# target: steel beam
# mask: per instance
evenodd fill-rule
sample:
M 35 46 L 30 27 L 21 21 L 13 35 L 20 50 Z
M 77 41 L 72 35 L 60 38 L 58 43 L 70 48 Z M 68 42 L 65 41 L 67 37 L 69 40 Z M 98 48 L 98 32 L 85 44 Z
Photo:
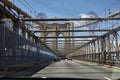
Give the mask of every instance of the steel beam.
M 91 21 L 98 20 L 98 21 L 107 20 L 120 20 L 120 18 L 109 17 L 107 18 L 20 18 L 20 20 L 25 21 L 87 21 L 85 20 L 89 21 L 87 20 Z
M 70 41 L 72 42 L 77 41 L 75 42 L 80 41 L 87 42 L 92 40 L 86 40 L 88 39 L 84 40 L 57 40 L 57 42 L 61 42 Z M 46 40 L 46 42 L 55 42 L 55 40 Z
M 13 4 L 7 0 L 0 0 L 0 1 L 6 5 L 7 6 L 16 11 L 18 12 L 16 13 L 23 14 L 25 16 L 23 17 L 33 18 L 19 8 L 17 7 Z
M 104 37 L 102 38 L 101 39 L 101 49 L 102 57 L 101 55 L 103 64 L 105 63 L 106 59 L 106 44 L 105 37 Z
M 0 4 L 0 9 L 9 17 L 13 20 L 16 21 L 16 19 L 14 15 L 13 15 L 8 11 Z
M 100 30 L 60 30 L 62 31 L 51 30 L 51 31 L 39 30 L 34 31 L 34 33 L 39 32 L 96 32 L 107 31 L 111 31 L 107 29 L 102 29 Z
M 56 43 L 59 44 L 86 44 L 82 42 L 80 43 Z M 55 43 L 45 43 L 48 44 L 57 44 Z
M 110 40 L 110 36 L 107 36 L 107 47 L 108 51 L 107 49 L 108 55 L 108 61 L 111 61 L 111 52 L 110 54 L 111 50 L 111 45 Z
M 101 36 L 62 36 L 56 37 L 52 36 L 54 37 L 39 37 L 40 39 L 43 38 L 99 38 Z

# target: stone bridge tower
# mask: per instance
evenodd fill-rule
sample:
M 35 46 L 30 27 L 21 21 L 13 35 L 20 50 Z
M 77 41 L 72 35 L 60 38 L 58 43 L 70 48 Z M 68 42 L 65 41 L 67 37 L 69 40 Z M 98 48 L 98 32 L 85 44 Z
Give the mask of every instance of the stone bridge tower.
M 47 24 L 40 30 L 51 31 L 57 31 L 55 32 L 44 32 L 40 34 L 40 37 L 49 37 L 47 36 L 52 37 L 57 37 L 55 38 L 51 38 L 53 39 L 48 38 L 50 39 L 44 38 L 42 38 L 41 41 L 47 43 L 47 41 L 52 41 L 51 44 L 52 42 L 52 46 L 49 47 L 52 49 L 59 55 L 64 54 L 65 55 L 68 53 L 64 53 L 60 52 L 60 50 L 58 48 L 58 38 L 61 33 L 63 36 L 63 37 L 67 36 L 67 37 L 71 36 L 70 32 L 62 32 L 60 31 L 67 30 L 69 31 L 71 29 L 72 25 L 71 23 L 58 23 L 60 24 L 56 23 L 51 23 L 53 24 Z M 70 41 L 71 43 L 70 38 L 63 38 L 65 43 L 64 45 L 64 50 L 66 50 L 66 51 L 71 49 L 71 44 L 66 44 L 66 43 L 70 43 Z

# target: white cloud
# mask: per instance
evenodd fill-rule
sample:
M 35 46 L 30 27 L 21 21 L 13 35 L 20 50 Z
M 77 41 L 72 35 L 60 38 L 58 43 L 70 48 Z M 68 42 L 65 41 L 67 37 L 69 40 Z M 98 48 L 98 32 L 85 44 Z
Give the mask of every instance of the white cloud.
M 69 21 L 74 23 L 74 27 L 78 27 L 83 25 L 91 23 L 93 21 Z M 80 18 L 95 18 L 97 16 L 90 14 L 89 15 L 87 14 L 81 13 L 80 16 Z
M 82 13 L 81 15 L 80 13 L 80 18 L 88 18 L 89 16 L 89 15 Z

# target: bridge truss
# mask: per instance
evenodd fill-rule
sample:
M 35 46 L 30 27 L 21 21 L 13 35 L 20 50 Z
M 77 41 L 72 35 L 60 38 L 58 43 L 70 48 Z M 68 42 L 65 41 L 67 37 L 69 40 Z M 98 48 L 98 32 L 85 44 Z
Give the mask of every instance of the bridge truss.
M 10 18 L 13 22 L 13 31 L 17 32 L 21 27 L 22 31 L 22 35 L 27 38 L 25 35 L 29 35 L 33 37 L 29 39 L 33 40 L 32 38 L 34 38 L 39 42 L 40 42 L 44 44 L 58 55 L 62 54 L 63 56 L 70 57 L 77 59 L 91 61 L 100 63 L 104 64 L 115 65 L 119 66 L 120 64 L 120 22 L 120 11 L 116 12 L 104 17 L 100 18 L 48 18 L 44 19 L 38 18 L 40 19 L 35 19 L 30 16 L 19 8 L 14 5 L 6 0 L 1 0 L 0 3 L 0 15 L 3 17 L 0 17 L 2 19 L 6 18 Z M 78 26 L 79 30 L 74 30 L 74 23 L 71 21 L 83 21 L 87 23 Z M 57 44 L 61 44 L 68 45 L 64 48 L 61 47 L 58 51 Z M 57 32 L 66 34 L 67 33 L 72 35 L 60 36 L 56 36 L 59 33 Z M 56 27 L 55 28 L 56 24 L 60 24 L 63 23 L 63 29 L 60 29 L 61 26 Z M 46 33 L 52 33 L 57 34 L 49 37 L 45 34 Z M 66 23 L 69 23 L 69 29 L 65 29 L 64 27 Z M 39 36 L 41 35 L 35 36 L 36 33 L 43 34 L 44 32 L 44 36 Z M 87 29 L 93 26 L 97 28 L 93 29 Z M 52 29 L 48 29 L 48 26 L 49 28 L 52 23 Z M 58 38 L 62 38 L 61 39 L 61 40 L 57 40 Z M 90 34 L 90 33 L 95 33 L 91 35 Z M 78 34 L 77 36 L 73 34 Z M 66 39 L 66 41 L 64 40 L 62 40 L 62 39 Z M 55 44 L 51 46 L 50 44 Z M 53 39 L 54 40 L 49 40 L 49 39 Z M 47 23 L 45 22 L 46 20 L 47 22 Z

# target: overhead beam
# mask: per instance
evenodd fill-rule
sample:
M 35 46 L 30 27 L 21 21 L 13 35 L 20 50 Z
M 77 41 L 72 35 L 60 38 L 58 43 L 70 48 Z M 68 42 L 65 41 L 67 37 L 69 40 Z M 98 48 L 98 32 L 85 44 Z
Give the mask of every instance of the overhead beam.
M 107 31 L 111 31 L 107 29 L 102 29 L 100 30 L 63 30 L 59 31 L 55 30 L 48 31 L 42 30 L 38 30 L 34 31 L 34 33 L 39 32 L 96 32 Z
M 45 43 L 48 44 L 86 44 L 82 42 L 80 43 Z
M 116 12 L 111 14 L 105 17 L 114 17 L 120 14 L 120 11 L 118 11 Z
M 65 43 L 60 43 L 58 42 L 57 44 L 86 44 L 82 42 L 80 43 L 81 42 L 77 43 L 79 42 L 73 43 L 69 43 L 71 42 L 67 43 L 69 42 Z M 55 44 L 57 43 L 48 43 L 48 42 L 45 44 Z
M 87 42 L 92 40 L 86 40 L 88 39 L 84 40 L 57 40 L 57 42 L 62 42 L 69 41 L 73 42 L 72 41 L 74 42 L 75 41 L 83 41 Z M 56 40 L 47 40 L 44 42 L 56 42 Z
M 101 36 L 60 36 L 58 37 L 39 37 L 40 39 L 43 38 L 97 38 Z
M 105 20 L 120 20 L 120 18 L 109 17 L 107 18 L 20 18 L 20 20 L 25 21 L 77 21 L 84 20 L 82 21 L 87 20 L 91 20 L 89 21 L 98 20 L 100 21 Z

